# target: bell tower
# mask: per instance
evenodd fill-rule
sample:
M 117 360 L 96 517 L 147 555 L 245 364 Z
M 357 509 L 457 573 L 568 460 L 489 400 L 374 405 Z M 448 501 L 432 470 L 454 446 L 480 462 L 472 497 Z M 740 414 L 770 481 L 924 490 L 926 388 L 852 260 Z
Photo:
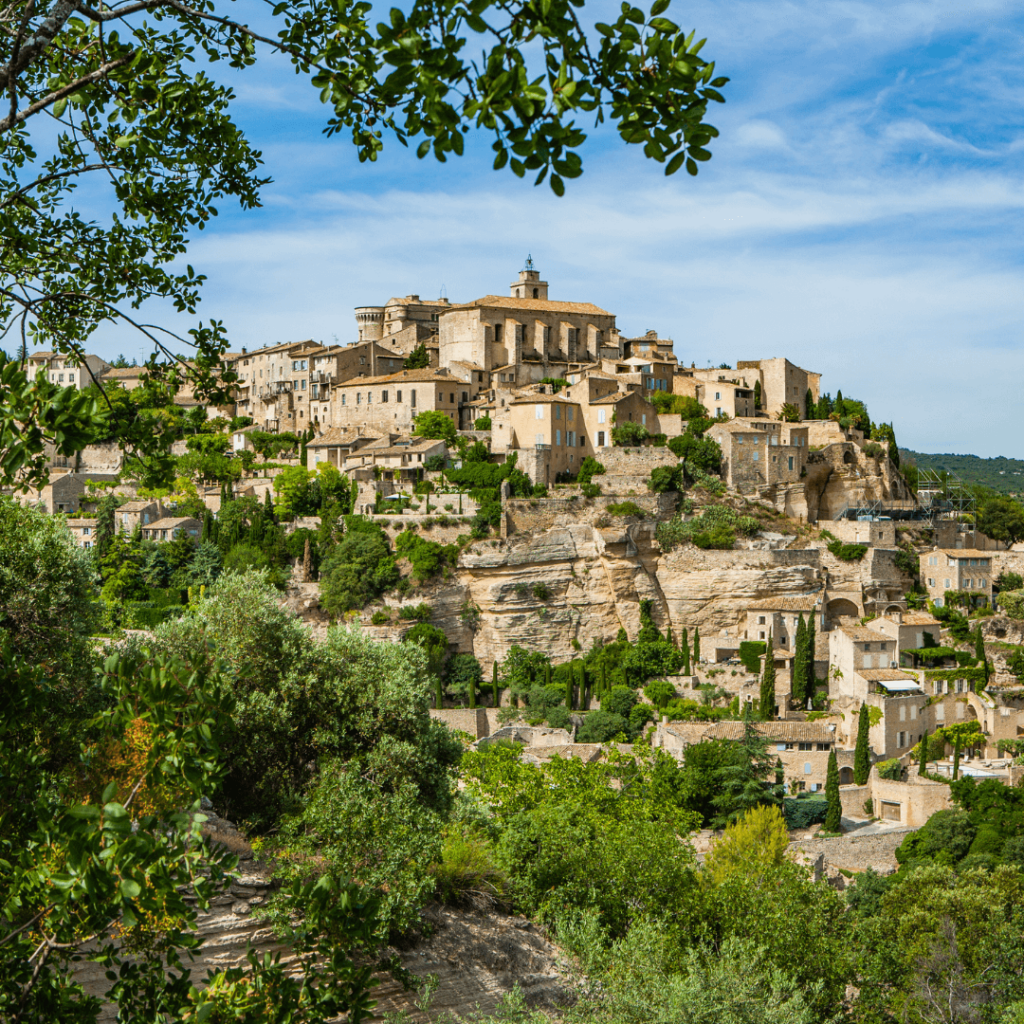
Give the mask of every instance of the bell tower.
M 518 280 L 513 282 L 510 286 L 510 293 L 513 298 L 548 300 L 548 282 L 539 280 L 539 273 L 534 267 L 532 256 L 528 255 L 524 268 L 519 274 Z

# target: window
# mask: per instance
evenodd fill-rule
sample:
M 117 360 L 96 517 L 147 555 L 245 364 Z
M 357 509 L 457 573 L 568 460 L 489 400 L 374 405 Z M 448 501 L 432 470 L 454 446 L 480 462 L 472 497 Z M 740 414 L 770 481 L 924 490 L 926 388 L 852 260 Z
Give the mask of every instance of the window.
M 477 376 L 478 383 L 482 383 L 483 381 L 483 373 L 478 371 Z
M 91 546 L 91 542 L 86 541 L 82 545 L 84 549 L 90 549 L 92 545 Z
M 362 399 L 361 393 L 357 393 L 356 395 L 357 401 L 357 405 L 361 404 L 361 397 Z
M 827 751 L 831 748 L 829 743 L 817 743 L 815 748 L 819 751 Z
M 468 401 L 468 393 L 463 391 L 462 396 L 462 400 L 464 403 Z
M 74 383 L 75 381 L 75 377 L 74 373 L 69 373 L 68 375 L 68 379 L 69 383 Z
M 605 447 L 605 432 L 599 431 L 597 435 L 598 440 L 596 445 L 599 447 Z
M 399 389 L 396 393 L 396 401 L 400 403 L 402 402 L 402 393 Z
M 581 433 L 579 436 L 578 445 L 580 447 L 585 447 L 585 435 Z
M 566 406 L 566 419 L 571 422 L 574 420 L 574 408 L 571 406 Z
M 500 344 L 502 340 L 503 325 L 497 323 L 494 327 L 494 339 L 495 343 Z
M 344 406 L 347 404 L 346 399 L 347 397 L 345 393 L 342 393 L 341 398 L 341 405 Z
M 934 578 L 928 578 L 928 585 L 929 587 L 933 587 L 935 586 L 935 582 Z
M 535 420 L 544 420 L 544 406 L 538 403 L 535 407 Z
M 416 402 L 416 390 L 412 389 L 410 392 L 410 404 L 411 408 L 415 408 L 417 403 Z
M 794 468 L 794 459 L 791 455 L 788 459 L 788 468 L 791 472 Z
M 64 374 L 62 373 L 58 375 L 58 379 L 61 384 L 64 380 Z
M 567 446 L 571 447 L 575 447 L 575 435 L 573 431 L 567 431 Z
M 755 461 L 759 461 L 759 452 L 755 450 L 752 454 L 752 460 Z
M 301 390 L 306 390 L 307 386 L 307 381 L 306 379 L 302 379 L 301 384 Z
M 606 422 L 606 410 L 601 408 L 598 412 L 598 423 L 603 424 Z
M 950 589 L 950 579 L 946 578 L 944 582 L 945 588 L 946 589 Z
M 561 431 L 556 429 L 555 434 L 555 445 L 560 447 L 561 443 Z
M 372 392 L 368 391 L 367 394 L 367 405 L 372 404 Z
M 641 417 L 641 422 L 643 426 L 646 426 L 646 415 L 644 412 Z
M 715 396 L 715 400 L 721 400 L 721 393 L 716 391 Z
M 811 763 L 805 761 L 804 766 L 804 775 L 808 775 L 812 773 L 812 768 Z M 803 745 L 800 746 L 803 747 Z
M 389 399 L 389 392 L 385 389 L 381 394 L 381 403 L 387 403 Z
M 758 625 L 762 625 L 766 624 L 766 617 L 764 616 L 759 616 L 758 619 Z
M 82 535 L 85 536 L 89 536 L 90 534 L 90 528 L 88 527 L 83 527 L 82 530 Z

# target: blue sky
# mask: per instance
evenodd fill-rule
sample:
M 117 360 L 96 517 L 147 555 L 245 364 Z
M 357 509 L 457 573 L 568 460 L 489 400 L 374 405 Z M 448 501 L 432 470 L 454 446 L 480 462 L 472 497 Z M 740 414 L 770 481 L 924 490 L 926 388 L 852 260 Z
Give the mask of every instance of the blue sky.
M 900 444 L 917 450 L 1024 457 L 1021 411 L 1024 235 L 1024 9 L 1013 3 L 701 2 L 683 5 L 676 0 L 667 15 L 709 39 L 704 51 L 732 81 L 712 118 L 722 134 L 699 178 L 669 177 L 607 131 L 594 135 L 583 150 L 585 173 L 560 199 L 505 172 L 490 171 L 489 139 L 476 138 L 463 159 L 437 166 L 391 143 L 377 163 L 361 165 L 343 137 L 322 138 L 326 113 L 311 88 L 285 65 L 268 62 L 235 77 L 238 116 L 274 178 L 258 212 L 224 211 L 216 224 L 194 240 L 188 260 L 209 277 L 200 314 L 226 321 L 235 348 L 293 339 L 354 340 L 353 307 L 409 293 L 462 301 L 505 290 L 530 251 L 554 298 L 593 302 L 615 313 L 627 335 L 654 329 L 673 338 L 679 359 L 700 364 L 781 355 L 823 374 L 823 389 L 865 399 L 874 420 L 893 420 Z M 143 354 L 130 337 L 107 335 L 94 346 L 101 354 Z M 583 11 L 596 21 L 611 14 L 607 3 Z

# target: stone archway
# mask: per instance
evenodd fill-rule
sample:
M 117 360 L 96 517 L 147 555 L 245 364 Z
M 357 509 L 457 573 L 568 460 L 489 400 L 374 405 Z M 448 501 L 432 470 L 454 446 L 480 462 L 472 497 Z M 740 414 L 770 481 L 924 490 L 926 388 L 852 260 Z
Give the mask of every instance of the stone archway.
M 860 617 L 860 612 L 858 606 L 852 601 L 845 598 L 836 598 L 828 602 L 826 606 L 826 612 L 827 616 L 831 621 L 839 618 Z
M 854 775 L 853 768 L 849 766 L 844 766 L 839 769 L 839 781 L 840 785 L 846 785 L 854 783 Z
M 852 451 L 846 450 L 843 455 L 843 464 L 848 465 L 853 464 L 855 460 Z

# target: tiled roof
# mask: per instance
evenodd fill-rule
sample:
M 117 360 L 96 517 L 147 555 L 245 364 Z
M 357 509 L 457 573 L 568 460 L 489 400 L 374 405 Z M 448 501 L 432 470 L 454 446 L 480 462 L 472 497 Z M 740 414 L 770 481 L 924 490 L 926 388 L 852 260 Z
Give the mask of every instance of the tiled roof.
M 589 303 L 578 303 L 492 295 L 488 295 L 471 302 L 452 306 L 451 309 L 480 308 L 499 308 L 537 311 L 560 312 L 612 316 L 609 312 Z
M 146 371 L 146 367 L 116 368 L 110 367 L 102 375 L 103 379 L 113 378 L 128 379 L 141 376 Z
M 628 398 L 635 394 L 635 392 L 616 392 L 616 393 L 597 398 L 589 402 L 590 405 L 605 404 L 615 404 Z
M 902 613 L 902 620 L 900 624 L 905 625 L 923 626 L 924 625 L 940 625 L 939 621 L 927 612 L 917 611 L 908 611 Z M 893 619 L 890 621 L 897 621 Z M 889 616 L 884 617 L 889 618 Z
M 73 529 L 84 527 L 92 528 L 96 526 L 98 522 L 98 520 L 94 518 L 76 518 L 74 519 L 69 519 L 68 522 L 69 527 Z
M 575 399 L 567 398 L 562 394 L 550 395 L 552 394 L 534 394 L 530 395 L 521 396 L 511 400 L 509 404 L 519 405 L 520 404 L 539 404 L 559 402 L 575 405 L 579 404 Z
M 842 626 L 838 627 L 841 632 L 856 642 L 886 642 L 890 643 L 894 642 L 891 638 L 883 634 L 864 627 L 854 626 Z
M 991 558 L 994 552 L 975 549 L 936 549 L 937 552 L 955 558 L 979 558 L 977 557 Z
M 197 527 L 201 525 L 199 521 L 190 517 L 165 517 L 143 527 L 144 530 L 167 530 L 189 525 L 194 525 Z
M 895 682 L 900 681 L 907 682 L 918 683 L 917 678 L 897 669 L 864 669 L 857 670 L 857 674 L 867 681 L 872 682 Z
M 150 507 L 156 503 L 155 499 L 137 499 L 126 503 L 118 507 L 117 512 L 131 512 L 142 511 Z
M 775 598 L 758 601 L 748 605 L 748 610 L 804 611 L 813 609 L 820 601 L 820 595 L 790 596 L 782 596 Z
M 358 387 L 388 383 L 402 384 L 409 383 L 438 382 L 455 385 L 462 383 L 459 378 L 436 368 L 422 368 L 424 369 L 403 370 L 384 376 L 357 378 L 335 385 L 335 387 Z

